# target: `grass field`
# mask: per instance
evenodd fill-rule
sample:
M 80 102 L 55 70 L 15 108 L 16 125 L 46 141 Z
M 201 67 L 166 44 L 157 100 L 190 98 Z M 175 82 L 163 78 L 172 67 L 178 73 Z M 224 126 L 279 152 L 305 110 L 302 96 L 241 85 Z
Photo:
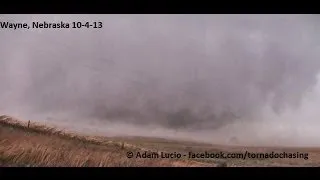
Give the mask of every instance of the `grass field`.
M 270 147 L 266 148 L 260 147 L 237 147 L 223 146 L 192 142 L 179 141 L 157 138 L 135 137 L 102 137 L 86 136 L 70 132 L 61 131 L 56 128 L 43 124 L 39 124 L 28 121 L 21 121 L 9 116 L 0 116 L 0 166 L 37 167 L 139 167 L 210 167 L 225 166 L 229 167 L 248 166 L 320 166 L 320 148 L 290 148 Z M 257 153 L 267 153 L 272 151 L 276 152 L 297 153 L 308 153 L 308 159 L 298 158 L 287 158 L 283 159 L 277 158 L 245 158 L 189 158 L 189 152 L 198 153 L 202 153 L 206 152 L 211 153 L 243 153 L 246 151 Z M 153 155 L 158 153 L 159 158 L 137 158 L 136 154 L 143 153 Z M 161 154 L 175 153 L 183 155 L 179 158 L 161 158 Z M 128 152 L 132 152 L 134 157 L 130 158 L 127 157 Z

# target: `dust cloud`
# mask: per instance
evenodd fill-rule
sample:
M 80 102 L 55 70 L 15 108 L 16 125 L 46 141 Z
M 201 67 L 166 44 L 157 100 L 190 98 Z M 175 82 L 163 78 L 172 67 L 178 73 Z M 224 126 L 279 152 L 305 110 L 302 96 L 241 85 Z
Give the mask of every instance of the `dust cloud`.
M 75 21 L 88 22 L 103 22 L 103 28 L 97 29 L 90 28 L 72 29 L 0 29 L 0 113 L 57 124 L 84 132 L 105 135 L 115 134 L 128 135 L 157 136 L 175 138 L 182 138 L 215 143 L 228 143 L 228 139 L 236 136 L 241 144 L 256 145 L 277 145 L 316 146 L 320 145 L 316 140 L 320 137 L 317 107 L 320 107 L 318 75 L 320 67 L 320 24 L 318 15 L 135 15 L 0 15 L 0 21 L 20 23 L 45 22 L 49 23 L 62 21 L 68 23 Z

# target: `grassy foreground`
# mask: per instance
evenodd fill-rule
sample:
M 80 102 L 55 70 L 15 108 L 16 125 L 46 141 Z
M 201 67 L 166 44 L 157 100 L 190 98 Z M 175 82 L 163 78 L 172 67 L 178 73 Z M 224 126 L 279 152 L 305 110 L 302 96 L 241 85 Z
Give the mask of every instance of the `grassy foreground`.
M 0 116 L 0 166 L 21 167 L 209 167 L 226 166 L 230 167 L 245 166 L 258 166 L 262 167 L 271 166 L 320 166 L 320 148 L 284 148 L 278 147 L 274 148 L 252 147 L 240 147 L 220 146 L 201 143 L 177 141 L 157 138 L 133 137 L 102 137 L 84 136 L 80 134 L 62 131 L 57 128 L 47 126 L 28 121 L 21 121 L 9 116 Z M 135 155 L 139 152 L 141 153 L 157 154 L 175 152 L 186 154 L 190 152 L 206 152 L 220 152 L 231 153 L 248 151 L 253 152 L 301 152 L 308 153 L 308 159 L 298 158 L 280 159 L 256 158 L 248 159 L 234 158 L 227 159 L 205 158 L 189 158 L 185 157 L 179 158 L 128 158 L 126 153 L 131 152 Z
M 196 166 L 208 166 L 213 164 L 207 164 L 194 161 L 178 159 L 154 159 L 132 158 L 127 158 L 126 153 L 129 152 L 148 151 L 148 150 L 120 141 L 111 140 L 95 137 L 83 136 L 71 133 L 63 132 L 51 127 L 30 122 L 23 122 L 8 116 L 0 116 L 0 166 L 49 167 L 128 167 L 137 166 L 141 167 L 160 166 L 166 166 L 170 167 L 183 166 L 189 167 Z

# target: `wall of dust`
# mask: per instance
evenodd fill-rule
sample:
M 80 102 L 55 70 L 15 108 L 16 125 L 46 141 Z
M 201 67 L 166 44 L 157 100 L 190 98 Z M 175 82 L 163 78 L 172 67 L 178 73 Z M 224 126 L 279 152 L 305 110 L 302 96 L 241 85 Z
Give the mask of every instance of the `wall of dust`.
M 37 119 L 52 123 L 56 123 L 83 131 L 99 134 L 118 134 L 125 131 L 127 135 L 146 135 L 178 137 L 226 144 L 231 137 L 237 136 L 241 144 L 317 145 L 315 139 L 319 138 L 317 114 L 319 88 L 317 84 L 317 76 L 320 66 L 319 15 L 313 15 L 0 15 L 0 22 L 26 22 L 32 26 L 32 22 L 70 22 L 74 21 L 103 22 L 103 28 L 99 29 L 86 28 L 76 29 L 0 29 L 0 102 L 0 113 L 15 115 L 26 119 Z

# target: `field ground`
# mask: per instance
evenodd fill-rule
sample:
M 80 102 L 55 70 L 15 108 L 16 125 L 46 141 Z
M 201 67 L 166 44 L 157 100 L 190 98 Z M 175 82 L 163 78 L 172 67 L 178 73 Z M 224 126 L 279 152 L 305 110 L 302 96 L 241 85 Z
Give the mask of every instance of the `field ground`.
M 85 136 L 69 132 L 63 132 L 45 125 L 41 125 L 33 122 L 27 122 L 21 121 L 9 116 L 0 116 L 0 166 L 29 167 L 128 167 L 210 167 L 225 166 L 229 167 L 246 166 L 257 166 L 261 167 L 274 166 L 320 166 L 320 148 L 292 148 L 270 147 L 256 147 L 224 146 L 182 141 L 170 140 L 158 138 L 132 137 L 101 137 Z M 244 159 L 238 158 L 188 158 L 189 152 L 200 153 L 208 152 L 211 153 L 243 153 L 247 151 L 255 153 L 281 152 L 292 153 L 300 152 L 308 153 L 308 159 L 298 158 L 295 159 L 291 158 L 282 159 L 278 158 L 258 158 L 252 159 L 248 158 Z M 185 155 L 180 158 L 127 158 L 127 152 L 132 152 L 135 157 L 137 153 L 149 152 L 147 154 L 175 153 L 176 152 Z

